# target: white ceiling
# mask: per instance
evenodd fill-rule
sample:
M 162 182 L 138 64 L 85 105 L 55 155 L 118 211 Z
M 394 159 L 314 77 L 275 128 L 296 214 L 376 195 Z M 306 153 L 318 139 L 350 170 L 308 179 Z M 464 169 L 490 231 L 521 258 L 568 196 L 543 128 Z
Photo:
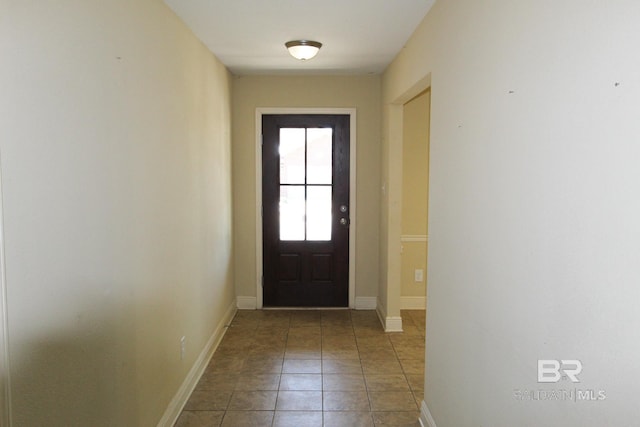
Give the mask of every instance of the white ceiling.
M 354 74 L 381 73 L 401 49 L 436 0 L 324 0 L 320 1 L 300 0 L 165 0 L 166 4 L 173 9 L 214 54 L 235 74 Z M 310 39 L 323 43 L 323 47 L 315 58 L 304 62 L 296 60 L 288 55 L 283 43 L 296 39 Z

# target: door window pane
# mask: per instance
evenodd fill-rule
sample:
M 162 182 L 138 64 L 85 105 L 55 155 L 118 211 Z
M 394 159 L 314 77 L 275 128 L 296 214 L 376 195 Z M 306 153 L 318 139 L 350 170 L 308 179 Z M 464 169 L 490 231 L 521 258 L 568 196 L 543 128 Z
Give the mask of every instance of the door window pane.
M 294 240 L 296 241 L 305 240 L 305 186 L 280 186 L 280 202 L 279 206 L 280 210 L 280 240 Z
M 332 184 L 332 128 L 307 128 L 307 184 Z
M 305 184 L 305 128 L 280 128 L 280 134 L 279 150 L 280 158 L 280 183 L 285 184 Z
M 327 241 L 331 240 L 332 213 L 332 188 L 329 186 L 307 186 L 307 240 L 323 241 Z

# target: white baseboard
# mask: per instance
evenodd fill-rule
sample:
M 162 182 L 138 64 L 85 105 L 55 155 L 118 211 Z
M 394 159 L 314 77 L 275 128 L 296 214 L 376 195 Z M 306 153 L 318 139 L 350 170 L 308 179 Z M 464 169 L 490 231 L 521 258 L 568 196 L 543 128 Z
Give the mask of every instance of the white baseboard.
M 400 301 L 401 309 L 426 309 L 426 297 L 412 296 L 414 297 L 400 297 Z
M 420 418 L 419 419 L 420 423 L 422 427 L 436 427 L 435 421 L 434 420 L 424 400 L 423 400 L 421 404 Z
M 355 297 L 355 304 L 354 308 L 357 310 L 375 310 L 377 306 L 377 297 Z M 243 310 L 253 310 L 257 309 L 257 301 L 256 297 L 237 296 L 237 308 Z
M 377 304 L 376 312 L 385 332 L 402 332 L 402 318 L 393 316 L 387 316 L 386 310 L 381 303 Z
M 214 353 L 221 341 L 227 329 L 226 327 L 233 318 L 237 310 L 236 305 L 236 301 L 233 301 L 226 312 L 193 365 L 185 379 L 167 408 L 163 416 L 158 423 L 157 427 L 172 427 L 177 420 L 189 397 L 193 391 L 209 363 Z
M 355 309 L 358 310 L 375 310 L 377 307 L 377 298 L 375 297 L 356 297 L 355 300 Z
M 257 298 L 255 297 L 247 297 L 239 296 L 236 298 L 237 302 L 237 308 L 243 310 L 255 310 L 257 307 Z
M 403 332 L 402 323 L 402 318 L 400 317 L 393 317 L 387 316 L 385 320 L 385 332 Z

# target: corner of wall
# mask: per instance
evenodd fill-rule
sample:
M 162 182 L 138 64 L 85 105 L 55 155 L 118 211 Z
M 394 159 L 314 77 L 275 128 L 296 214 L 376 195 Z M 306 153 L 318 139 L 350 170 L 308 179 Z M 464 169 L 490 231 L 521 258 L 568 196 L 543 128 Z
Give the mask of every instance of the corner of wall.
M 402 323 L 402 318 L 398 316 L 388 316 L 385 307 L 378 301 L 376 312 L 385 332 L 403 332 Z
M 421 404 L 421 408 L 419 421 L 422 427 L 437 427 L 433 418 L 424 400 L 423 400 Z
M 426 307 L 426 297 L 410 296 L 400 296 L 400 308 L 403 310 L 424 310 Z
M 189 372 L 167 408 L 163 416 L 158 423 L 158 427 L 172 427 L 177 420 L 189 397 L 193 391 L 204 372 L 226 332 L 229 324 L 237 312 L 236 303 L 235 299 L 230 305 Z
M 257 308 L 257 297 L 239 296 L 237 298 L 237 309 L 244 310 L 256 310 Z
M 377 298 L 375 297 L 355 297 L 355 307 L 354 305 L 355 310 L 376 310 L 377 308 Z

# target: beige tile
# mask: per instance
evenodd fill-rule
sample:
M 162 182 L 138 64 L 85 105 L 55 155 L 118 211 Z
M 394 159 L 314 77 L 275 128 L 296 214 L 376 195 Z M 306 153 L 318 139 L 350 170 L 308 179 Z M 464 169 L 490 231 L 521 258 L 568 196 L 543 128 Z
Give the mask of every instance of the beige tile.
M 320 347 L 322 340 L 321 336 L 317 335 L 306 335 L 302 336 L 298 335 L 299 336 L 289 336 L 286 343 L 287 348 L 311 348 Z
M 420 427 L 419 418 L 419 412 L 415 411 L 411 411 L 407 412 L 373 412 L 372 415 L 376 427 Z
M 280 384 L 279 390 L 285 390 L 290 391 L 294 390 L 305 391 L 322 391 L 322 375 L 318 374 L 282 374 Z
M 420 347 L 406 346 L 394 346 L 398 359 L 419 359 L 423 360 L 425 351 L 424 346 Z
M 419 408 L 420 408 L 424 399 L 424 391 L 422 390 L 414 390 L 413 392 L 414 398 L 418 407 Z
M 227 345 L 220 345 L 216 351 L 216 355 L 219 357 L 233 358 L 234 357 L 243 357 L 249 351 L 250 347 L 249 345 L 241 346 L 235 346 L 231 344 Z
M 354 333 L 357 338 L 359 337 L 374 336 L 380 335 L 382 332 L 379 330 L 372 328 L 364 328 L 354 327 Z
M 235 324 L 238 320 L 246 319 L 247 320 L 256 320 L 262 317 L 262 315 L 263 311 L 258 310 L 244 309 L 240 309 L 238 310 L 237 310 L 235 315 L 231 322 Z
M 262 329 L 271 328 L 288 328 L 290 325 L 290 318 L 270 318 L 268 319 L 263 319 L 259 324 L 256 332 L 260 332 Z
M 241 330 L 237 329 L 224 335 L 218 347 L 219 348 L 224 348 L 225 346 L 234 347 L 245 347 L 251 345 L 253 340 L 254 332 L 249 332 L 246 330 Z
M 317 311 L 305 311 L 301 312 L 296 312 L 292 313 L 290 323 L 291 327 L 310 326 L 320 326 L 321 322 L 321 313 Z
M 358 346 L 364 346 L 362 347 L 371 346 L 379 346 L 383 347 L 390 346 L 391 342 L 388 335 L 384 334 L 385 335 L 369 335 L 357 337 L 357 342 Z
M 414 391 L 422 391 L 424 388 L 424 375 L 422 374 L 407 374 L 406 377 L 411 389 Z
M 228 404 L 232 393 L 231 391 L 207 390 L 206 391 L 200 390 L 195 390 L 191 395 L 184 408 L 186 410 L 198 410 L 209 411 L 226 410 Z
M 409 336 L 407 335 L 416 336 L 423 336 L 424 334 L 424 329 L 420 329 L 418 326 L 414 325 L 407 325 L 405 326 L 403 321 L 403 334 Z
M 397 360 L 397 356 L 393 348 L 389 345 L 388 347 L 377 347 L 373 346 L 369 347 L 365 347 L 359 346 L 358 349 L 361 360 Z
M 322 352 L 333 352 L 337 351 L 350 352 L 358 352 L 358 348 L 354 341 L 351 343 L 327 343 L 323 342 L 322 347 Z
M 305 326 L 299 327 L 291 327 L 288 332 L 288 339 L 296 339 L 315 338 L 321 336 L 321 326 Z
M 365 380 L 368 391 L 392 391 L 411 390 L 404 374 L 386 375 L 377 375 L 365 374 Z
M 226 374 L 214 374 L 207 372 L 205 372 L 196 386 L 196 390 L 234 390 L 236 385 L 239 378 L 239 374 L 234 373 Z
M 399 361 L 395 358 L 392 359 L 367 359 L 361 360 L 362 367 L 364 374 L 378 374 L 382 373 L 393 374 L 402 374 L 403 372 Z
M 371 348 L 367 348 L 359 349 L 360 360 L 372 360 L 376 359 L 391 360 L 397 360 L 396 353 L 393 348 L 383 348 L 377 349 L 373 347 Z
M 274 413 L 273 411 L 226 411 L 221 427 L 271 427 L 273 419 Z
M 280 379 L 280 374 L 257 374 L 255 375 L 247 374 L 239 377 L 238 381 L 236 384 L 235 390 L 255 391 L 256 390 L 278 390 Z
M 360 355 L 356 349 L 350 350 L 326 350 L 322 349 L 322 359 L 359 359 Z
M 274 420 L 273 427 L 322 427 L 323 421 L 323 414 L 319 411 L 276 411 Z
M 254 335 L 256 339 L 260 340 L 269 337 L 275 338 L 278 340 L 282 340 L 286 339 L 289 329 L 289 325 L 264 325 L 260 324 L 256 329 Z
M 424 350 L 425 344 L 425 340 L 421 337 L 413 336 L 402 334 L 397 334 L 393 335 L 390 335 L 389 338 L 395 348 L 399 346 L 404 347 L 409 347 Z
M 333 373 L 349 373 L 353 374 L 358 373 L 362 373 L 362 368 L 361 363 L 359 359 L 323 359 L 322 362 L 322 371 L 324 374 Z
M 213 357 L 206 370 L 211 373 L 223 373 L 240 372 L 244 364 L 246 358 L 246 354 L 244 354 L 240 357 L 227 357 L 219 356 L 217 352 L 214 357 Z
M 266 333 L 266 329 L 264 334 L 259 335 L 257 334 L 251 346 L 250 350 L 257 349 L 262 349 L 266 350 L 271 349 L 282 349 L 286 346 L 288 334 L 288 329 L 283 329 L 271 334 Z
M 258 347 L 251 349 L 248 353 L 249 356 L 253 358 L 266 358 L 270 359 L 279 358 L 283 358 L 285 351 L 285 346 L 277 348 L 272 348 Z
M 277 391 L 235 391 L 232 396 L 227 409 L 232 410 L 246 411 L 253 410 L 274 410 L 277 396 Z
M 424 360 L 418 359 L 403 359 L 399 361 L 405 374 L 424 374 Z
M 284 361 L 282 373 L 305 373 L 318 374 L 322 373 L 322 361 L 318 359 L 314 360 L 294 359 L 288 359 Z
M 351 317 L 349 311 L 339 311 L 326 311 L 321 313 L 321 321 L 323 326 L 333 326 L 331 325 L 340 326 L 346 326 L 350 327 L 352 324 Z
M 413 394 L 409 391 L 368 391 L 371 405 L 373 411 L 416 411 L 418 408 Z
M 354 332 L 353 326 L 349 325 L 326 325 L 322 324 L 322 336 L 325 337 L 334 336 L 351 337 L 355 337 Z
M 305 359 L 309 360 L 314 359 L 318 360 L 322 359 L 322 353 L 319 347 L 315 348 L 295 348 L 287 349 L 283 357 L 288 360 L 291 359 Z
M 177 421 L 174 427 L 215 427 L 220 426 L 224 415 L 224 411 L 183 411 Z
M 322 337 L 322 343 L 323 347 L 329 346 L 334 347 L 346 346 L 350 346 L 357 347 L 357 342 L 355 336 L 351 335 L 326 335 Z
M 366 391 L 364 378 L 362 374 L 323 374 L 323 391 Z
M 377 313 L 373 310 L 351 310 L 351 316 L 353 323 L 368 322 L 377 322 L 379 325 L 379 319 Z
M 264 334 L 256 334 L 251 343 L 251 347 L 267 347 L 265 348 L 280 347 L 286 345 L 288 334 L 288 329 L 283 329 L 279 330 L 275 330 L 268 334 L 266 329 Z
M 323 411 L 369 411 L 370 409 L 369 401 L 367 393 L 364 391 L 325 391 L 323 394 Z
M 294 410 L 313 411 L 322 410 L 322 391 L 280 391 L 278 394 L 277 402 L 276 406 L 277 410 L 288 411 Z
M 263 313 L 262 317 L 261 317 L 263 321 L 265 321 L 269 319 L 289 319 L 291 316 L 291 311 L 287 310 L 263 310 L 262 313 Z
M 324 427 L 374 427 L 373 421 L 370 412 L 324 412 Z
M 276 374 L 281 373 L 283 364 L 283 357 L 265 357 L 251 356 L 245 360 L 241 373 L 244 374 L 252 373 L 257 374 Z

